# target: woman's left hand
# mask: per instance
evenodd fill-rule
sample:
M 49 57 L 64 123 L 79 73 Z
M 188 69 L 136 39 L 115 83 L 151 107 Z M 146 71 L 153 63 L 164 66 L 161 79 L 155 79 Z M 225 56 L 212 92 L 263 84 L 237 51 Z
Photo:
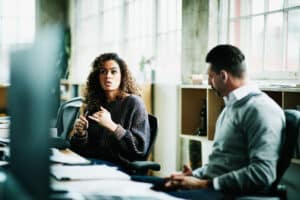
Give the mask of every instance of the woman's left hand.
M 88 117 L 96 122 L 101 126 L 105 127 L 106 128 L 112 132 L 114 132 L 116 130 L 117 126 L 117 124 L 112 121 L 111 117 L 110 112 L 101 106 L 100 109 L 100 111 L 96 112 L 92 115 L 88 116 Z

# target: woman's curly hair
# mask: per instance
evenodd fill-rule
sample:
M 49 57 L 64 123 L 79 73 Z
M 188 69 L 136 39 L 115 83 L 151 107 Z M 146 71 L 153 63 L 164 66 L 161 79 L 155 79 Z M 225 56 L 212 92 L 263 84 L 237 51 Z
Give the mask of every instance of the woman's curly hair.
M 141 96 L 140 90 L 137 85 L 129 70 L 127 65 L 124 60 L 119 57 L 116 53 L 105 53 L 95 58 L 92 64 L 92 69 L 87 79 L 86 87 L 83 93 L 85 99 L 86 109 L 90 112 L 95 112 L 99 110 L 100 106 L 107 104 L 107 99 L 104 91 L 99 82 L 99 77 L 100 69 L 106 61 L 113 60 L 117 62 L 120 68 L 121 76 L 121 80 L 119 88 L 120 92 L 117 98 L 121 99 L 127 95 L 125 94 L 133 94 Z

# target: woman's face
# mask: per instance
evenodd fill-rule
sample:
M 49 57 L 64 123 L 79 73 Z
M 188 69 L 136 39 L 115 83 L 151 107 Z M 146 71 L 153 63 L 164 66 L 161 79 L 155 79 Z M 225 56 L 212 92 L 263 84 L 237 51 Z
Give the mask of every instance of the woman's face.
M 113 91 L 119 90 L 119 88 L 121 81 L 121 73 L 120 68 L 118 64 L 115 60 L 109 60 L 104 63 L 104 64 L 105 65 L 100 68 L 99 78 L 100 84 L 104 91 L 108 92 Z

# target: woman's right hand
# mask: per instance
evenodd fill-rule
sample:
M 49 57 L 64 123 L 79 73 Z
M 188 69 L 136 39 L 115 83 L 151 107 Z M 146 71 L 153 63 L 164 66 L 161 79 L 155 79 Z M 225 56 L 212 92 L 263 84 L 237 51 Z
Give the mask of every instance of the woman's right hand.
M 84 136 L 86 133 L 86 131 L 88 127 L 88 121 L 85 116 L 81 115 L 80 114 L 80 118 L 77 119 L 74 126 L 75 134 L 79 136 Z

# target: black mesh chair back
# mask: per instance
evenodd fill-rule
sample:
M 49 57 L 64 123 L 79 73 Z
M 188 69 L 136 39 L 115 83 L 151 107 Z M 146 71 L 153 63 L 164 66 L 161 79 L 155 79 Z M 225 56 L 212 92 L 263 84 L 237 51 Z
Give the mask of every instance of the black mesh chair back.
M 72 129 L 75 121 L 78 117 L 79 115 L 79 111 L 83 101 L 82 97 L 75 97 L 63 103 L 60 107 L 58 111 L 56 126 L 57 130 L 57 136 L 63 139 L 68 139 L 68 135 Z
M 247 200 L 251 199 L 260 200 L 272 200 L 276 199 L 287 200 L 287 195 L 286 186 L 279 184 L 283 175 L 288 168 L 290 164 L 294 154 L 300 129 L 300 112 L 296 110 L 290 109 L 284 110 L 286 121 L 286 129 L 283 135 L 282 139 L 282 143 L 281 150 L 277 166 L 277 170 L 276 172 L 277 176 L 269 191 L 264 194 L 259 195 L 241 196 L 233 199 L 240 200 Z
M 158 121 L 156 117 L 150 114 L 148 114 L 148 118 L 150 127 L 150 141 L 149 146 L 146 152 L 146 153 L 142 159 L 143 160 L 147 160 L 154 146 L 157 135 L 158 125 Z
M 271 190 L 276 191 L 279 183 L 283 175 L 289 166 L 291 162 L 291 160 L 294 154 L 297 143 L 297 140 L 300 129 L 300 112 L 296 110 L 288 109 L 284 110 L 284 111 L 286 119 L 286 130 L 284 135 L 283 136 L 283 140 L 281 152 L 278 163 L 277 168 L 277 176 L 276 180 L 272 185 Z
M 148 114 L 148 118 L 150 127 L 150 141 L 149 146 L 145 154 L 140 160 L 131 162 L 128 167 L 128 173 L 132 175 L 145 175 L 150 171 L 148 170 L 159 171 L 161 167 L 159 163 L 153 161 L 149 161 L 147 160 L 150 154 L 153 149 L 157 136 L 158 130 L 158 120 L 154 115 Z

